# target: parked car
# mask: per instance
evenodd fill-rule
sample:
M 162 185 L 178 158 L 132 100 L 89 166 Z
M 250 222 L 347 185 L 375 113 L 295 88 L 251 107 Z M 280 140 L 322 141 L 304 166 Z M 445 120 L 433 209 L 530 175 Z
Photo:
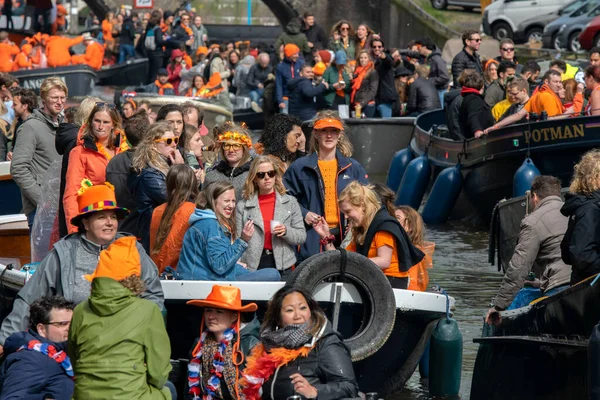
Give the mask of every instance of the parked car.
M 558 40 L 557 34 L 562 25 L 566 23 L 570 18 L 588 3 L 592 3 L 588 0 L 575 0 L 564 8 L 558 11 L 559 17 L 545 24 L 542 36 L 542 44 L 544 48 L 550 48 L 558 50 L 561 50 Z
M 552 13 L 537 15 L 522 22 L 518 25 L 513 37 L 522 38 L 525 43 L 532 41 L 535 42 L 543 41 L 543 31 L 545 26 L 560 17 L 559 11 Z
M 488 35 L 493 37 L 498 40 L 509 38 L 518 43 L 523 43 L 530 39 L 534 39 L 541 40 L 542 29 L 538 26 L 531 27 L 531 29 L 521 32 L 517 28 L 521 23 L 537 15 L 546 15 L 552 13 L 556 13 L 570 3 L 573 0 L 497 0 L 485 8 L 482 21 L 483 31 Z
M 467 11 L 472 11 L 476 8 L 481 8 L 480 0 L 474 1 L 476 0 L 431 0 L 431 4 L 435 9 L 442 10 L 447 8 L 447 6 L 459 6 L 463 7 Z
M 586 13 L 573 18 L 568 21 L 568 23 L 564 23 L 558 31 L 558 39 L 560 47 L 573 52 L 579 52 L 581 48 L 579 41 L 579 36 L 588 23 L 600 14 L 600 6 L 598 3 L 594 3 L 590 10 Z
M 581 50 L 589 50 L 593 47 L 600 46 L 600 16 L 593 18 L 584 28 L 579 36 L 579 42 Z

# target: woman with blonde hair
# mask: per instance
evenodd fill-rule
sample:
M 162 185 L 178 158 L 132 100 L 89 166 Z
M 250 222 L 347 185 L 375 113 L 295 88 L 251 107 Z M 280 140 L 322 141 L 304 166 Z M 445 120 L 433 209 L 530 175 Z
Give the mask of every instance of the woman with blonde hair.
M 422 217 L 416 210 L 409 206 L 398 206 L 395 211 L 395 215 L 398 220 L 406 232 L 413 245 L 423 252 L 425 256 L 421 262 L 413 266 L 409 271 L 409 290 L 426 291 L 429 282 L 428 269 L 433 267 L 432 258 L 435 248 L 435 243 L 425 241 L 424 237 L 425 227 Z
M 238 236 L 241 235 L 243 221 L 252 221 L 255 227 L 255 232 L 248 242 L 248 247 L 240 259 L 247 264 L 249 270 L 268 268 L 276 268 L 284 278 L 292 272 L 292 267 L 296 262 L 295 247 L 303 244 L 306 239 L 306 233 L 300 208 L 295 198 L 287 194 L 282 181 L 283 170 L 281 161 L 272 156 L 259 156 L 252 162 L 243 193 L 243 199 L 237 203 L 236 222 Z
M 70 223 L 71 219 L 80 212 L 77 206 L 77 193 L 84 179 L 88 179 L 95 185 L 106 182 L 106 168 L 109 161 L 116 155 L 129 149 L 129 145 L 121 126 L 121 118 L 114 105 L 100 102 L 95 104 L 84 126 L 83 133 L 79 136 L 77 146 L 70 152 L 66 178 L 66 185 L 63 200 L 68 232 L 73 233 L 77 231 L 77 227 Z
M 345 125 L 337 112 L 327 110 L 318 113 L 313 126 L 313 133 L 310 141 L 311 145 L 311 154 L 296 160 L 286 171 L 284 175 L 284 182 L 289 194 L 293 196 L 298 200 L 305 222 L 308 227 L 306 241 L 299 250 L 299 262 L 310 256 L 321 252 L 326 243 L 320 242 L 319 234 L 312 229 L 313 225 L 319 223 L 323 217 L 326 221 L 334 237 L 333 241 L 337 244 L 341 243 L 341 238 L 346 229 L 346 222 L 338 206 L 338 196 L 350 182 L 357 180 L 364 184 L 368 183 L 367 175 L 363 167 L 355 160 L 351 158 L 352 152 L 352 146 L 345 134 Z
M 214 129 L 214 135 L 221 161 L 214 166 L 211 170 L 206 173 L 205 184 L 218 181 L 227 181 L 232 183 L 236 190 L 236 197 L 240 198 L 245 184 L 252 159 L 251 158 L 250 150 L 252 147 L 252 141 L 248 130 L 244 126 L 228 121 Z
M 139 238 L 146 251 L 150 254 L 150 224 L 154 209 L 167 201 L 166 176 L 171 165 L 185 163 L 180 153 L 177 149 L 178 139 L 170 123 L 163 121 L 151 125 L 146 135 L 136 148 L 132 161 L 133 170 L 128 177 L 128 187 L 139 208 L 129 215 L 126 222 L 133 234 Z
M 382 204 L 373 188 L 354 181 L 343 190 L 338 199 L 340 209 L 351 223 L 352 240 L 346 250 L 359 253 L 370 259 L 384 272 L 393 288 L 402 289 L 407 289 L 408 283 L 409 269 L 423 259 L 424 254 L 413 245 L 401 225 L 388 211 Z M 328 241 L 324 250 L 335 250 L 330 240 L 331 236 L 327 222 L 322 216 L 321 220 L 312 227 L 320 235 L 322 243 Z
M 568 227 L 561 244 L 561 252 L 564 263 L 572 266 L 571 281 L 571 286 L 595 274 L 600 272 L 600 159 L 600 148 L 589 151 L 583 155 L 579 163 L 575 165 L 569 192 L 565 196 L 565 203 L 560 212 L 568 218 Z

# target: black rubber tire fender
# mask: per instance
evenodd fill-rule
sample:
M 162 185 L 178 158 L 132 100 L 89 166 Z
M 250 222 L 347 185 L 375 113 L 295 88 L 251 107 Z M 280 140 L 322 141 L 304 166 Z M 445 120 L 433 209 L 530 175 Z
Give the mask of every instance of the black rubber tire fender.
M 385 343 L 391 334 L 394 327 L 396 315 L 396 304 L 393 290 L 388 280 L 380 268 L 367 258 L 354 252 L 346 252 L 347 258 L 345 272 L 345 281 L 354 285 L 361 294 L 363 305 L 363 322 L 361 328 L 350 338 L 343 341 L 349 347 L 353 362 L 359 361 L 369 357 L 379 350 Z M 342 256 L 339 250 L 320 253 L 310 257 L 302 262 L 288 279 L 287 283 L 302 286 L 313 293 L 318 284 L 322 283 L 325 279 L 338 277 L 341 275 L 340 266 Z

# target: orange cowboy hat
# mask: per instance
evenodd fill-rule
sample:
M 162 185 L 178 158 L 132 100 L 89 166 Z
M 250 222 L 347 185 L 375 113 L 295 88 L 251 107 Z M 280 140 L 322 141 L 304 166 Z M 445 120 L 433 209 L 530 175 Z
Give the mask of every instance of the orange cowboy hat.
M 71 224 L 77 225 L 82 218 L 96 212 L 108 210 L 115 210 L 119 219 L 123 218 L 130 213 L 126 208 L 118 207 L 113 185 L 108 182 L 98 185 L 93 185 L 91 181 L 85 178 L 81 183 L 81 187 L 78 192 L 78 198 L 77 196 L 79 214 L 71 219 Z
M 84 275 L 85 279 L 91 282 L 94 278 L 103 277 L 107 277 L 119 281 L 133 275 L 141 276 L 141 262 L 139 252 L 137 249 L 137 238 L 133 236 L 128 236 L 117 239 L 104 250 L 100 252 L 98 265 L 93 273 L 88 275 Z
M 211 307 L 230 310 L 232 311 L 249 312 L 253 312 L 257 310 L 257 306 L 256 303 L 250 303 L 245 306 L 242 306 L 241 297 L 241 292 L 238 287 L 230 286 L 213 285 L 212 290 L 205 300 L 189 300 L 186 304 L 202 307 Z

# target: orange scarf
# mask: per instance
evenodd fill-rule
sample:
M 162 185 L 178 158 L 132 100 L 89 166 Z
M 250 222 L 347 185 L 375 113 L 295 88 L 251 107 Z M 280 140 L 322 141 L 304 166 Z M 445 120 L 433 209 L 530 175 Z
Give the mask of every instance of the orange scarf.
M 158 81 L 160 80 L 155 80 L 154 84 L 159 88 L 158 94 L 160 95 L 164 95 L 164 90 L 167 89 L 173 89 L 173 86 L 169 83 L 167 83 L 163 85 Z
M 189 36 L 193 36 L 193 30 L 189 27 L 185 25 L 182 23 L 181 25 L 186 32 Z
M 363 80 L 366 76 L 373 68 L 373 62 L 369 60 L 369 63 L 364 67 L 359 65 L 356 67 L 355 72 L 354 78 L 352 82 L 351 103 L 354 103 L 355 94 L 360 88 Z
M 274 348 L 270 352 L 266 352 L 263 344 L 258 344 L 253 349 L 247 360 L 246 366 L 241 383 L 246 400 L 260 400 L 261 397 L 259 392 L 264 382 L 272 376 L 276 369 L 289 363 L 300 357 L 307 357 L 313 347 L 302 347 L 298 349 Z
M 163 33 L 167 32 L 169 28 L 168 25 L 167 26 L 164 22 L 160 24 L 160 29 L 161 29 Z
M 115 135 L 115 142 L 119 142 L 119 146 L 115 148 L 114 156 L 122 152 L 126 151 L 130 149 L 130 147 L 128 143 L 123 130 L 121 129 L 115 129 L 114 133 Z M 109 162 L 113 157 L 100 142 L 96 141 L 96 145 L 98 152 L 104 156 Z

